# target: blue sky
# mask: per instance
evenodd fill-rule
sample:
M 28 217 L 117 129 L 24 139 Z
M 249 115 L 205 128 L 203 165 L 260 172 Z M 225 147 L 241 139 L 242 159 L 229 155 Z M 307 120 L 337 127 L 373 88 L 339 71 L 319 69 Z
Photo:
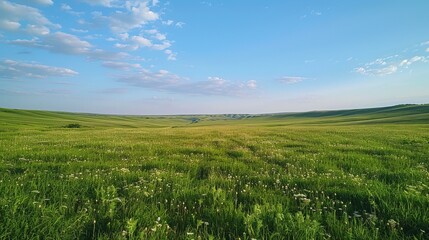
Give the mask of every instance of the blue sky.
M 429 1 L 212 1 L 77 0 L 73 1 L 45 0 L 0 0 L 0 107 L 121 114 L 250 113 L 287 112 L 384 106 L 405 103 L 429 103 Z

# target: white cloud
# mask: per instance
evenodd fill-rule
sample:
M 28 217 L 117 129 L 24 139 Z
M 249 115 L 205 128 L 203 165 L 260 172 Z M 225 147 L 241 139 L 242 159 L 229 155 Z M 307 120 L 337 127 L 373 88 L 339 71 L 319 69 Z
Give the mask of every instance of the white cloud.
M 87 53 L 89 52 L 92 46 L 89 42 L 80 39 L 76 36 L 62 32 L 57 32 L 55 33 L 50 35 L 45 38 L 45 44 L 47 44 L 46 48 L 53 52 L 57 52 L 67 54 L 78 54 L 76 55 Z
M 279 79 L 280 82 L 287 84 L 293 84 L 301 82 L 307 79 L 308 78 L 296 76 L 284 76 Z
M 163 23 L 161 24 L 165 25 L 170 26 L 174 24 L 174 26 L 181 28 L 186 24 L 184 22 L 180 22 L 180 21 L 175 23 L 173 20 L 166 20 L 161 22 Z
M 27 3 L 31 2 L 42 5 L 48 5 L 48 6 L 53 4 L 55 3 L 51 0 L 20 0 L 20 2 L 24 2 Z
M 128 75 L 117 76 L 118 80 L 129 84 L 133 86 L 177 93 L 182 93 L 196 95 L 210 95 L 233 96 L 243 96 L 247 95 L 256 89 L 257 85 L 255 80 L 251 80 L 246 82 L 235 82 L 226 80 L 220 77 L 208 77 L 207 80 L 199 81 L 190 81 L 187 79 L 171 73 L 165 70 L 161 70 L 157 72 L 153 72 L 143 69 Z
M 122 51 L 133 51 L 145 48 L 165 52 L 167 60 L 176 60 L 177 53 L 169 49 L 172 45 L 173 41 L 168 40 L 166 34 L 160 32 L 150 23 L 159 20 L 159 13 L 151 9 L 158 9 L 159 1 L 145 0 L 132 0 L 128 1 L 112 0 L 79 0 L 94 6 L 98 6 L 95 11 L 87 15 L 92 15 L 92 20 L 82 18 L 82 27 L 73 28 L 69 28 L 69 33 L 56 29 L 62 26 L 50 22 L 42 13 L 39 9 L 33 7 L 15 3 L 7 0 L 0 0 L 0 29 L 5 29 L 9 31 L 17 31 L 28 35 L 20 39 L 6 41 L 11 44 L 34 48 L 43 49 L 53 53 L 72 55 L 79 55 L 96 60 L 107 61 L 138 60 L 137 55 L 133 58 L 130 54 L 123 52 L 111 52 L 103 49 L 99 49 L 91 42 L 95 37 L 99 39 L 105 39 L 112 42 L 111 44 Z M 113 34 L 101 35 L 94 35 L 82 36 L 81 33 L 87 33 L 90 26 L 110 29 Z M 75 12 L 69 2 L 57 3 L 58 7 L 63 11 L 76 15 L 85 14 L 82 12 Z M 37 3 L 48 5 L 54 2 L 51 0 L 30 0 Z M 174 21 L 168 19 L 168 24 L 173 25 Z M 105 7 L 112 8 L 106 10 Z M 29 1 L 21 1 L 28 3 Z
M 115 0 L 79 0 L 86 3 L 87 3 L 91 5 L 97 5 L 107 7 L 112 7 L 116 4 L 113 4 L 118 1 Z
M 150 47 L 155 50 L 161 50 L 161 51 L 166 49 L 170 47 L 171 47 L 171 45 L 170 41 L 162 41 L 161 43 L 155 44 L 154 44 Z
M 155 29 L 152 29 L 144 31 L 149 34 L 150 34 L 151 37 L 157 40 L 161 41 L 166 40 L 166 35 L 159 32 L 159 31 Z
M 152 72 L 148 70 L 145 69 L 129 75 L 123 76 L 118 77 L 119 81 L 128 83 L 128 84 L 139 87 L 151 88 L 155 88 L 161 90 L 171 89 L 175 87 L 178 83 L 183 81 L 183 78 L 179 77 L 178 75 L 172 74 L 165 70 L 160 70 L 157 72 Z
M 11 21 L 6 19 L 2 19 L 1 21 L 0 19 L 0 29 L 8 30 L 10 31 L 19 29 L 21 25 L 19 22 Z
M 414 56 L 410 58 L 401 60 L 401 61 L 397 60 L 398 55 L 394 55 L 389 57 L 376 59 L 377 60 L 373 61 L 355 69 L 354 71 L 363 75 L 376 76 L 384 76 L 393 74 L 399 71 L 400 69 L 407 68 L 411 65 L 417 62 L 427 62 L 426 57 L 422 56 Z
M 166 53 L 168 57 L 166 58 L 171 61 L 175 61 L 177 56 L 177 54 L 172 51 L 168 49 L 164 51 L 165 55 Z
M 320 11 L 314 10 L 310 10 L 312 11 L 308 13 L 301 16 L 300 19 L 304 19 L 310 16 L 313 16 L 318 17 L 322 15 L 322 12 Z
M 199 3 L 202 3 L 200 4 L 207 6 L 207 7 L 211 7 L 214 5 L 210 2 L 206 1 L 203 1 Z
M 257 87 L 257 86 L 256 82 L 257 84 L 256 80 L 249 80 L 248 82 L 247 80 L 246 86 L 251 89 L 256 89 Z
M 131 39 L 132 41 L 140 47 L 140 46 L 151 47 L 153 45 L 151 41 L 148 39 L 141 36 L 133 36 Z
M 175 22 L 172 20 L 165 20 L 167 21 L 162 21 L 162 24 L 167 25 L 169 26 L 173 24 Z
M 390 66 L 379 68 L 370 68 L 360 67 L 355 69 L 355 71 L 359 73 L 364 75 L 383 76 L 392 74 L 398 71 L 398 67 L 394 65 L 388 65 Z
M 101 49 L 94 49 L 92 50 L 86 54 L 87 57 L 94 60 L 110 60 L 110 61 L 128 58 L 130 57 L 130 55 L 124 52 L 112 52 Z
M 73 11 L 72 7 L 70 5 L 66 4 L 63 3 L 61 6 L 61 10 L 73 15 L 78 16 L 82 15 L 83 14 L 85 13 L 81 12 Z
M 53 1 L 51 0 L 32 0 L 30 1 L 34 2 L 38 4 L 45 5 L 52 5 L 53 3 Z
M 118 34 L 119 38 L 123 40 L 127 40 L 129 38 L 129 34 L 127 33 L 121 33 L 123 34 Z
M 321 16 L 322 14 L 322 12 L 314 10 L 312 10 L 310 14 L 314 16 Z
M 138 69 L 143 69 L 141 65 L 139 64 L 133 64 L 125 62 L 107 61 L 106 61 L 102 63 L 102 65 L 108 68 L 118 69 L 121 70 L 128 71 Z
M 186 24 L 183 22 L 177 22 L 175 25 L 180 28 L 181 28 Z
M 25 23 L 25 24 L 29 26 L 33 26 L 33 28 L 49 28 L 47 27 L 56 28 L 60 28 L 60 25 L 54 24 L 47 19 L 38 9 L 24 5 L 13 3 L 8 1 L 2 0 L 0 3 L 0 27 L 5 30 L 16 30 Z
M 409 59 L 405 59 L 398 65 L 401 67 L 405 66 L 406 67 L 407 67 L 416 62 L 421 61 L 425 61 L 425 57 L 419 56 L 415 56 Z
M 72 28 L 70 29 L 72 32 L 81 33 L 87 33 L 88 31 L 89 30 L 79 29 Z
M 116 48 L 125 49 L 130 49 L 133 47 L 127 44 L 123 44 L 117 43 L 114 45 Z
M 62 5 L 61 3 L 61 10 L 67 11 L 71 11 L 72 10 L 71 6 L 68 5 L 63 3 Z
M 168 41 L 166 34 L 159 32 L 156 28 L 145 29 L 149 23 L 159 20 L 159 14 L 150 9 L 159 3 L 156 1 L 141 0 L 121 1 L 99 0 L 95 1 L 85 0 L 80 0 L 91 4 L 113 8 L 112 11 L 94 11 L 91 13 L 93 21 L 92 25 L 99 27 L 107 26 L 114 35 L 117 42 L 112 44 L 117 48 L 127 51 L 135 51 L 144 48 L 148 48 L 153 50 L 162 51 L 168 50 L 172 45 L 172 41 Z M 167 54 L 167 60 L 173 60 L 176 58 L 176 54 L 172 52 Z M 175 21 L 169 20 L 167 21 L 161 21 L 162 24 L 172 25 Z M 66 11 L 72 8 L 68 5 L 63 7 Z M 177 26 L 182 26 L 184 24 L 179 22 Z
M 251 80 L 245 83 L 241 82 L 235 82 L 224 79 L 220 77 L 208 77 L 207 81 L 201 81 L 189 83 L 185 83 L 181 86 L 177 87 L 181 92 L 195 94 L 212 95 L 235 96 L 242 96 L 247 95 L 256 88 L 256 81 Z
M 30 34 L 31 35 L 46 35 L 50 33 L 50 29 L 44 26 L 36 25 L 32 25 L 28 24 L 26 28 L 26 32 Z
M 37 45 L 39 42 L 38 38 L 34 38 L 30 40 L 26 39 L 17 39 L 10 42 L 10 43 L 18 45 L 28 46 L 33 47 L 33 46 L 37 46 Z
M 10 43 L 27 47 L 38 48 L 47 50 L 54 53 L 58 53 L 70 55 L 82 55 L 87 57 L 91 59 L 102 60 L 122 59 L 128 56 L 128 54 L 121 52 L 111 52 L 100 49 L 97 49 L 88 42 L 80 39 L 80 38 L 74 35 L 61 32 L 57 32 L 55 33 L 46 35 L 40 38 L 34 38 L 30 40 L 24 39 L 19 39 L 10 41 Z
M 124 7 L 126 11 L 116 11 L 107 17 L 100 12 L 93 13 L 93 17 L 95 21 L 102 23 L 107 23 L 112 31 L 117 34 L 127 32 L 133 29 L 137 29 L 141 28 L 149 22 L 157 20 L 160 16 L 158 14 L 150 10 L 148 6 L 146 1 L 126 1 Z
M 154 50 L 158 50 L 162 51 L 167 49 L 167 48 L 171 47 L 171 44 L 169 40 L 158 41 L 155 36 L 150 37 L 155 41 L 153 41 L 141 35 L 133 36 L 129 37 L 129 35 L 127 34 L 123 34 L 119 37 L 123 39 L 123 43 L 116 43 L 114 46 L 117 48 L 133 51 L 146 47 Z M 174 53 L 173 55 L 171 51 L 167 51 L 169 52 L 169 56 L 173 57 Z
M 32 78 L 62 77 L 73 76 L 78 74 L 77 72 L 67 68 L 49 66 L 36 63 L 32 62 L 29 63 L 25 62 L 20 62 L 12 60 L 4 60 L 0 62 L 0 78 L 9 79 Z

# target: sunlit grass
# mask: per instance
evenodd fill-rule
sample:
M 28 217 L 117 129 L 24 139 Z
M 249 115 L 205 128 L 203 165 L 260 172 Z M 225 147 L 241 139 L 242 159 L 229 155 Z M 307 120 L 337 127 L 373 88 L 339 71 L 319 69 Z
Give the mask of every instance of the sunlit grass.
M 161 120 L 162 124 L 156 122 L 156 118 L 150 119 L 134 117 L 127 126 L 126 119 L 110 119 L 104 123 L 96 117 L 92 126 L 78 117 L 73 121 L 52 117 L 52 121 L 22 125 L 22 121 L 32 122 L 33 116 L 24 116 L 9 121 L 5 116 L 0 135 L 0 239 L 251 239 L 429 239 L 429 129 L 427 124 L 357 124 L 304 124 L 302 119 L 255 119 L 202 121 L 192 125 L 185 117 Z M 64 125 L 79 122 L 81 128 L 65 128 Z

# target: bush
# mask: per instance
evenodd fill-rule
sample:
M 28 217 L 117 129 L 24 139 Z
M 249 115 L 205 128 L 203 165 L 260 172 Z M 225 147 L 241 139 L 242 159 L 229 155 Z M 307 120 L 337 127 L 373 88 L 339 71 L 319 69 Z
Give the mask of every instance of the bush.
M 71 123 L 64 126 L 66 128 L 79 128 L 82 126 L 80 124 L 76 123 Z

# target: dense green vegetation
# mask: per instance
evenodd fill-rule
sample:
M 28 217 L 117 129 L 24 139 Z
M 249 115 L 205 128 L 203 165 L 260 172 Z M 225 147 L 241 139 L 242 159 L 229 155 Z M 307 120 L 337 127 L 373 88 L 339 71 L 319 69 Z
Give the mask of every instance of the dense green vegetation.
M 287 114 L 248 115 L 172 116 L 120 116 L 0 109 L 0 239 L 429 239 L 429 105 L 402 105 L 388 108 Z

